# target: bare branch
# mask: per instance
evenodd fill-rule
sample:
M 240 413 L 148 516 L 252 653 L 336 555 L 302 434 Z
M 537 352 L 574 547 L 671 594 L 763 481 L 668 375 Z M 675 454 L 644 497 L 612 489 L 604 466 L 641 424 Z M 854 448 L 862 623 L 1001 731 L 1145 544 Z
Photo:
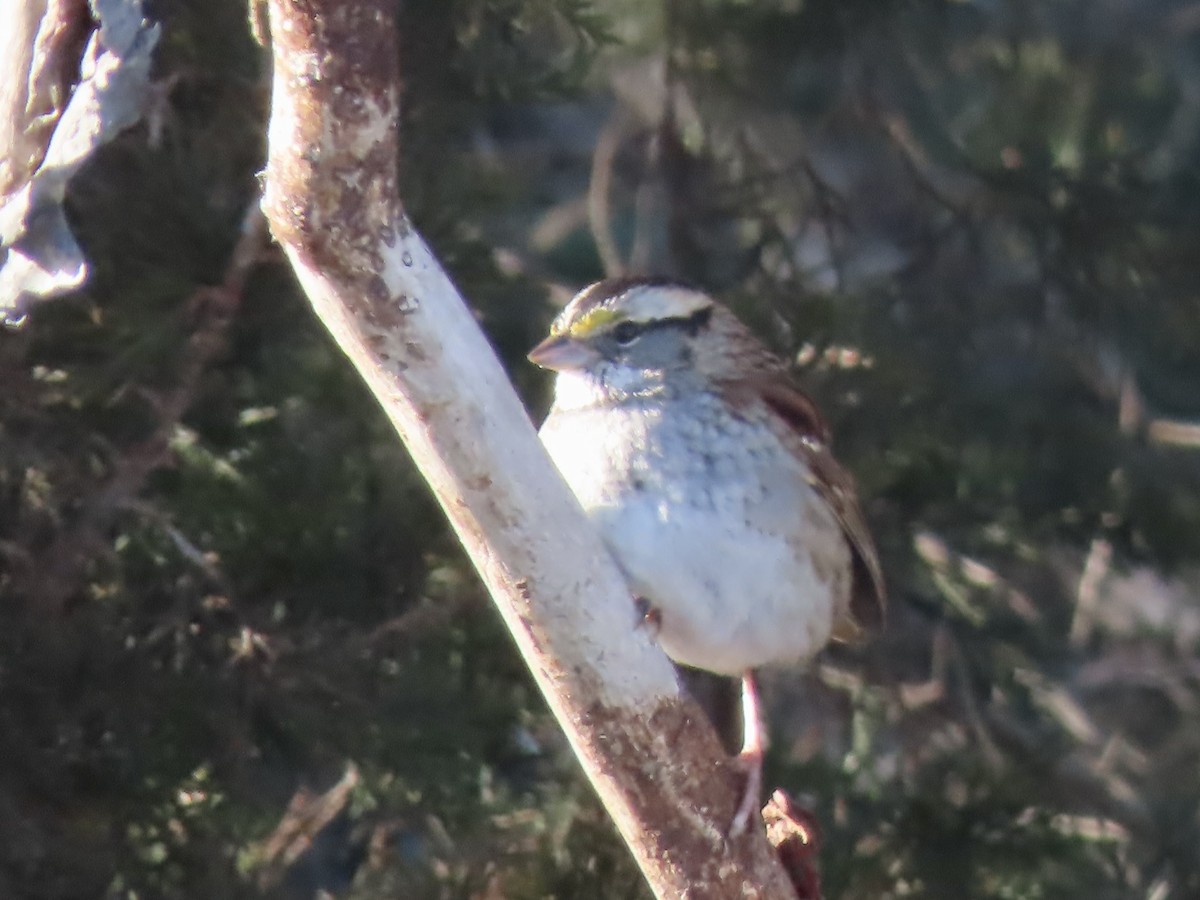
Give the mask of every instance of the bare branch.
M 423 472 L 480 574 L 588 775 L 658 897 L 787 898 L 795 894 L 761 829 L 729 842 L 723 832 L 734 811 L 739 777 L 697 705 L 682 694 L 669 660 L 634 625 L 634 608 L 621 577 L 544 452 L 494 353 L 449 278 L 409 222 L 397 197 L 397 121 L 399 94 L 395 0 L 271 0 L 270 13 L 275 66 L 265 211 L 316 312 L 365 380 Z
M 611 213 L 611 202 L 612 184 L 617 155 L 622 141 L 629 126 L 629 121 L 622 108 L 618 107 L 600 133 L 594 150 L 587 199 L 587 207 L 590 229 L 606 275 L 615 276 L 625 274 L 626 268 L 614 236 Z
M 1200 448 L 1200 422 L 1163 418 L 1157 418 L 1150 421 L 1147 427 L 1148 436 L 1150 441 L 1157 444 L 1182 447 L 1191 449 Z
M 316 836 L 346 808 L 352 792 L 360 783 L 361 777 L 357 767 L 352 761 L 347 763 L 343 775 L 334 785 L 321 794 L 317 794 L 304 785 L 296 791 L 280 821 L 272 833 L 259 847 L 261 871 L 258 880 L 260 888 L 269 889 L 277 885 L 291 865 L 310 849 Z

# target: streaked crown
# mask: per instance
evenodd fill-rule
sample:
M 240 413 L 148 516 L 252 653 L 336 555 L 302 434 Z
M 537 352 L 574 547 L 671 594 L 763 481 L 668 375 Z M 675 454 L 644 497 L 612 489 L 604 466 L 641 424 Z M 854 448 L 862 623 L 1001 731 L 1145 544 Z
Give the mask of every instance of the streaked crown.
M 623 321 L 644 325 L 660 322 L 689 320 L 702 311 L 711 309 L 715 303 L 701 291 L 671 279 L 642 277 L 603 280 L 588 287 L 575 296 L 554 321 L 550 332 L 555 336 L 566 335 L 578 340 L 584 340 Z

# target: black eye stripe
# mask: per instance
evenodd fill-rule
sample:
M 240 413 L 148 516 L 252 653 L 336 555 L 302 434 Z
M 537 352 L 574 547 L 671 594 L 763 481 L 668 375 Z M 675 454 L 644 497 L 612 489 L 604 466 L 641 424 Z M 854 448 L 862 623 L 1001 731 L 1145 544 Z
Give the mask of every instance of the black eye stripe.
M 711 319 L 713 307 L 705 307 L 688 316 L 671 317 L 650 321 L 623 320 L 615 324 L 609 333 L 618 343 L 626 344 L 642 334 L 655 330 L 661 330 L 673 328 L 683 330 L 694 337 Z
M 620 344 L 630 344 L 646 330 L 646 323 L 637 323 L 630 320 L 626 320 L 617 323 L 613 328 L 611 333 L 614 340 Z
M 714 307 L 708 306 L 697 311 L 691 315 L 680 320 L 684 328 L 693 336 L 708 325 L 712 317 Z

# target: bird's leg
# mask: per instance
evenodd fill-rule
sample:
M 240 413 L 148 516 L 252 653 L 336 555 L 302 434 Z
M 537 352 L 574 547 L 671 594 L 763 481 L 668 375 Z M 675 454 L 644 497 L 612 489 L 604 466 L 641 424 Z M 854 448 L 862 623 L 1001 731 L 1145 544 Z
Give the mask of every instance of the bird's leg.
M 653 606 L 649 600 L 637 595 L 634 600 L 637 617 L 636 629 L 645 628 L 652 641 L 656 641 L 662 624 L 662 611 Z
M 752 670 L 747 670 L 742 678 L 743 746 L 736 760 L 746 773 L 746 780 L 741 799 L 729 829 L 729 837 L 736 837 L 743 832 L 759 806 L 762 782 L 762 769 L 766 740 L 757 685 Z

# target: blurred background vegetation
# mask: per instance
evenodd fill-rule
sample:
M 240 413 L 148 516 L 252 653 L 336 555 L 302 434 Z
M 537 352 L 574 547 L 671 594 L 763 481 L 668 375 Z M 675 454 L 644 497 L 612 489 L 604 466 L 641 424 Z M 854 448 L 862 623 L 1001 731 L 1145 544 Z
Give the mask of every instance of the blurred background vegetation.
M 810 672 L 775 672 L 767 682 L 774 734 L 766 778 L 808 801 L 824 829 L 823 875 L 828 898 L 1182 898 L 1200 896 L 1200 2 L 1171 0 L 403 0 L 403 175 L 409 211 L 470 299 L 536 417 L 545 406 L 547 380 L 522 360 L 561 302 L 586 281 L 621 271 L 670 272 L 712 289 L 785 354 L 829 414 L 883 550 L 894 610 L 885 633 L 863 648 L 832 648 Z M 68 213 L 96 270 L 85 291 L 39 307 L 24 326 L 0 338 L 0 896 L 15 898 L 631 898 L 648 896 L 404 450 L 307 308 L 278 252 L 267 245 L 242 290 L 219 291 L 262 167 L 267 103 L 264 62 L 239 0 L 153 0 L 147 13 L 163 23 L 151 120 L 104 148 L 71 187 Z

